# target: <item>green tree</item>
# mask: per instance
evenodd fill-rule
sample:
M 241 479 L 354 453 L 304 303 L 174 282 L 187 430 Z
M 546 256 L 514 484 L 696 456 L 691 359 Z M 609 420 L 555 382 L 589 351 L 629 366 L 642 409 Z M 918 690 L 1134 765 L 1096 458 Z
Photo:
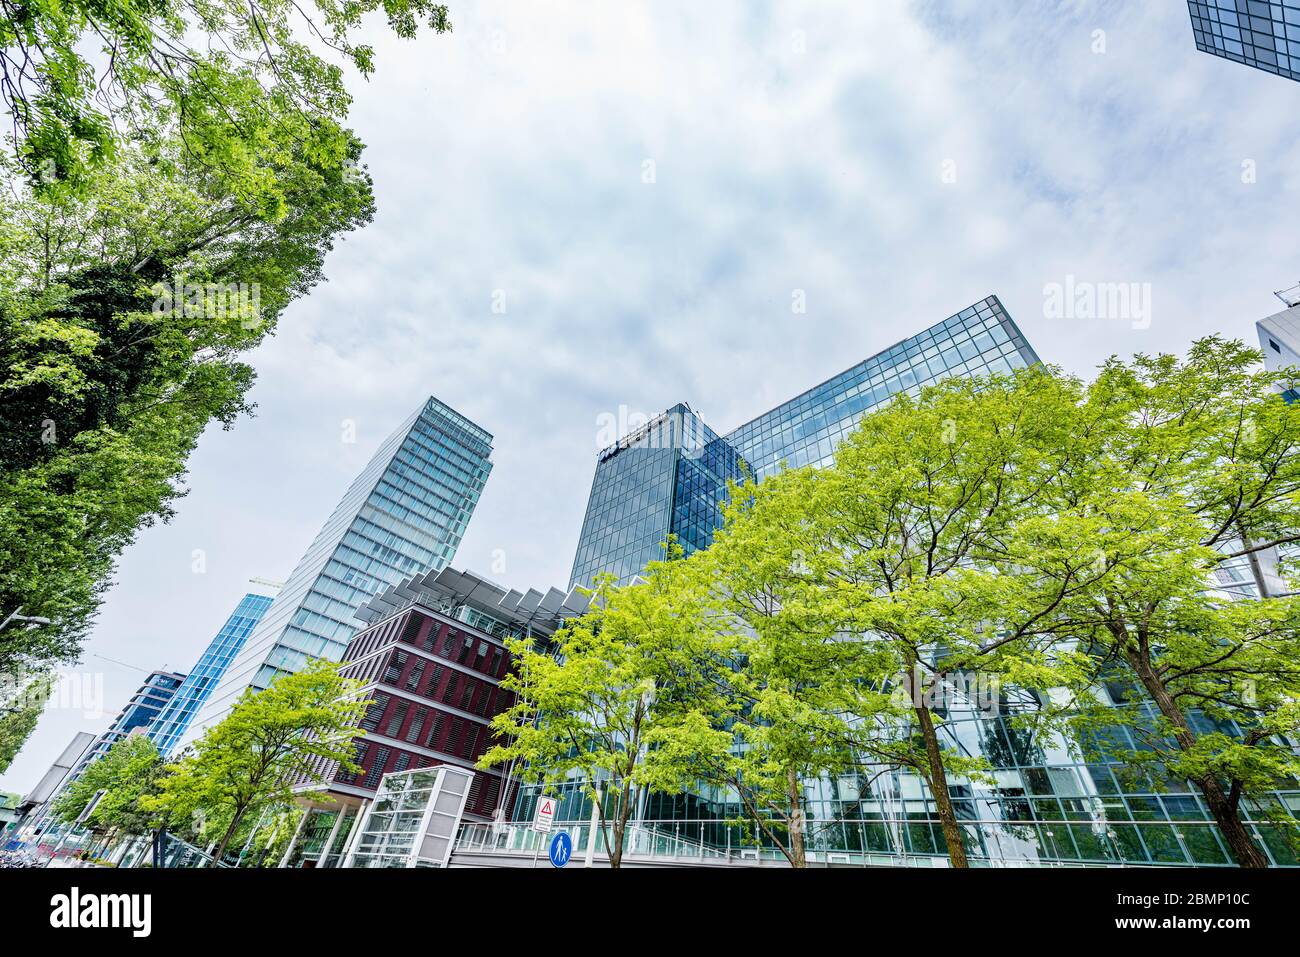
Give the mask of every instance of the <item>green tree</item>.
M 109 161 L 127 143 L 149 135 L 160 117 L 198 165 L 223 172 L 233 189 L 272 214 L 286 208 L 286 198 L 265 158 L 293 142 L 319 157 L 340 153 L 346 137 L 340 125 L 350 102 L 340 64 L 319 56 L 312 45 L 367 77 L 375 67 L 373 49 L 350 38 L 367 15 L 381 9 L 391 29 L 402 38 L 414 37 L 422 20 L 437 34 L 451 30 L 446 6 L 422 0 L 319 0 L 314 4 L 220 0 L 111 0 L 107 3 L 23 4 L 5 0 L 0 25 L 0 93 L 13 120 L 17 159 L 44 191 L 79 191 L 97 166 Z M 88 54 L 97 48 L 102 57 L 93 64 Z
M 900 395 L 887 407 L 868 416 L 839 447 L 834 465 L 819 472 L 805 499 L 805 519 L 819 544 L 805 562 L 814 587 L 805 598 L 844 633 L 859 636 L 865 648 L 848 682 L 869 692 L 860 704 L 864 743 L 891 763 L 915 769 L 930 793 L 952 865 L 966 867 L 967 855 L 950 788 L 952 778 L 980 776 L 987 763 L 945 744 L 941 726 L 972 678 L 999 679 L 1024 688 L 1042 688 L 1058 681 L 1056 671 L 1079 666 L 1057 647 L 1055 608 L 1097 574 L 1082 556 L 1059 581 L 1020 572 L 1025 542 L 1018 532 L 1019 524 L 1051 512 L 1058 503 L 1052 491 L 1061 456 L 1070 454 L 1069 413 L 1078 399 L 1078 384 L 1037 368 L 1010 375 L 948 380 L 915 396 Z M 880 692 L 893 690 L 891 707 L 881 704 Z
M 1078 723 L 1091 729 L 1084 740 L 1111 741 L 1110 754 L 1158 781 L 1184 779 L 1196 786 L 1235 861 L 1243 867 L 1265 867 L 1268 861 L 1241 818 L 1243 802 L 1252 803 L 1257 815 L 1286 821 L 1279 835 L 1294 833 L 1295 819 L 1277 806 L 1270 792 L 1289 785 L 1300 773 L 1300 759 L 1291 743 L 1300 724 L 1300 606 L 1273 569 L 1276 551 L 1300 537 L 1300 408 L 1285 404 L 1275 390 L 1293 375 L 1259 370 L 1260 353 L 1212 337 L 1195 343 L 1185 359 L 1165 355 L 1108 362 L 1078 411 L 1076 454 L 1061 472 L 1062 510 L 1058 520 L 1041 523 L 1031 564 L 1045 577 L 1061 579 L 1057 555 L 1091 548 L 1102 573 L 1084 593 L 1072 595 L 1060 611 L 1069 634 L 1092 653 L 1093 671 Z M 1136 737 L 1136 748 L 1118 747 L 1101 729 L 1121 719 Z M 1243 565 L 1262 599 L 1250 600 L 1230 567 Z M 1130 687 L 1118 702 L 1098 689 Z
M 706 650 L 727 665 L 713 670 L 714 684 L 646 737 L 660 768 L 677 770 L 681 788 L 710 786 L 720 795 L 738 801 L 756 836 L 776 847 L 795 868 L 805 868 L 811 836 L 804 790 L 808 779 L 857 767 L 862 755 L 850 747 L 856 731 L 849 723 L 846 703 L 862 698 L 850 682 L 841 680 L 869 650 L 859 642 L 844 641 L 834 621 L 821 616 L 818 604 L 807 600 L 813 587 L 808 558 L 816 553 L 806 518 L 809 496 L 815 494 L 818 473 L 805 469 L 787 471 L 765 481 L 762 486 L 734 487 L 723 506 L 725 523 L 710 548 L 690 556 L 695 578 L 708 582 L 709 614 L 720 623 L 719 636 Z M 690 608 L 680 607 L 679 618 L 693 613 Z
M 150 798 L 157 795 L 164 772 L 164 764 L 153 742 L 143 735 L 132 735 L 116 741 L 102 757 L 88 765 L 84 772 L 65 789 L 51 807 L 56 819 L 66 824 L 75 823 L 97 793 L 104 792 L 85 824 L 99 838 L 110 843 L 120 838 L 145 835 L 157 826 L 156 813 L 148 807 Z
M 356 772 L 354 741 L 370 701 L 361 697 L 357 681 L 341 677 L 338 665 L 317 659 L 295 674 L 283 675 L 263 692 L 246 691 L 223 721 L 209 729 L 179 761 L 169 766 L 158 797 L 147 802 L 147 806 L 177 818 L 197 815 L 221 820 L 225 825 L 212 856 L 219 862 L 251 812 L 291 806 L 298 797 L 314 797 L 313 793 L 298 794 L 297 788 L 314 781 L 317 761 L 336 762 L 343 770 Z
M 479 760 L 483 768 L 514 761 L 523 779 L 545 789 L 571 782 L 580 786 L 596 806 L 600 835 L 612 868 L 621 866 L 628 822 L 643 789 L 672 794 L 682 787 L 679 767 L 650 746 L 657 732 L 697 705 L 698 697 L 715 688 L 726 661 L 717 645 L 721 631 L 707 601 L 707 586 L 681 557 L 681 548 L 670 543 L 667 560 L 651 563 L 639 582 L 619 587 L 609 575 L 597 579 L 588 612 L 562 627 L 543 648 L 521 639 L 508 642 L 516 667 L 502 682 L 516 697 L 513 706 L 492 720 L 500 741 Z
M 44 709 L 53 685 L 54 677 L 49 671 L 42 671 L 33 676 L 19 674 L 18 679 L 6 685 L 0 695 L 0 774 L 8 768 L 34 730 Z
M 117 160 L 92 174 L 82 199 L 0 194 L 4 225 L 0 233 L 0 608 L 22 607 L 55 623 L 35 630 L 7 629 L 0 637 L 0 668 L 75 657 L 116 558 L 141 526 L 170 517 L 189 453 L 211 420 L 228 427 L 249 408 L 245 397 L 254 373 L 239 357 L 270 334 L 282 309 L 321 279 L 323 260 L 339 234 L 368 222 L 374 209 L 370 181 L 335 159 L 321 159 L 292 144 L 268 161 L 292 202 L 290 211 L 271 221 L 190 160 L 177 143 L 121 151 Z M 360 144 L 351 141 L 349 156 L 360 156 Z

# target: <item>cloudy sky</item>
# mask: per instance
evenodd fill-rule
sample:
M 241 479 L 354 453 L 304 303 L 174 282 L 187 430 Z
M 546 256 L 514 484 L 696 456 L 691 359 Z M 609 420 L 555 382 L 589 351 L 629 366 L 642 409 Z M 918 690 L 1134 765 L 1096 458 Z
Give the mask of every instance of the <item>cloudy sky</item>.
M 369 83 L 356 82 L 352 122 L 365 142 L 379 200 L 375 223 L 338 246 L 327 265 L 328 282 L 287 311 L 274 338 L 255 353 L 257 416 L 206 434 L 191 462 L 188 494 L 171 524 L 145 530 L 124 557 L 77 674 L 102 690 L 105 716 L 70 705 L 50 709 L 0 788 L 26 792 L 76 730 L 101 731 L 151 667 L 189 668 L 255 576 L 284 580 L 339 497 L 387 432 L 431 393 L 495 434 L 494 471 L 455 562 L 518 588 L 566 585 L 598 446 L 609 421 L 689 401 L 720 433 L 988 294 L 997 293 L 1043 359 L 1085 376 L 1108 354 L 1180 349 L 1210 332 L 1254 340 L 1253 321 L 1281 308 L 1270 292 L 1300 281 L 1296 217 L 1300 186 L 1300 84 L 1196 52 L 1184 2 L 739 2 L 476 2 L 452 0 L 454 34 L 402 42 L 373 29 L 379 71 Z M 1060 316 L 1044 288 L 1066 284 L 1134 283 L 1149 311 L 1119 317 Z M 796 289 L 806 296 L 806 313 L 791 311 Z

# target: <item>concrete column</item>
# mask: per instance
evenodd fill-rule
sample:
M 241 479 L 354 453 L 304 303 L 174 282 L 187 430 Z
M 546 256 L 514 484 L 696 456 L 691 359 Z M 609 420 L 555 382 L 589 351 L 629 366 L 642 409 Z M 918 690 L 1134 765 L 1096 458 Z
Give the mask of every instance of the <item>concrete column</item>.
M 356 817 L 346 845 L 346 850 L 341 867 L 350 868 L 354 858 L 357 844 L 372 806 L 372 801 L 364 801 L 358 809 Z
M 287 868 L 292 854 L 296 846 L 299 837 L 307 821 L 314 812 L 314 808 L 307 808 L 300 819 L 283 856 L 278 866 L 281 868 Z
M 324 844 L 318 866 L 323 868 L 327 866 L 329 857 L 343 820 L 347 815 L 347 805 L 340 805 L 335 821 Z

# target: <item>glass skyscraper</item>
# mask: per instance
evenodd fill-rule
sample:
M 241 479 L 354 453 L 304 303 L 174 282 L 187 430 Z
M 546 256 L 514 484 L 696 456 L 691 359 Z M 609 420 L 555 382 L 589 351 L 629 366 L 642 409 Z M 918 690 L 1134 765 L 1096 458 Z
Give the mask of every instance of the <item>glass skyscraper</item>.
M 147 733 L 152 724 L 170 702 L 185 680 L 186 675 L 174 672 L 156 671 L 149 675 L 115 719 L 109 729 L 99 736 L 94 745 L 87 751 L 68 780 L 73 780 L 81 775 L 87 766 L 105 755 L 114 744 L 134 733 Z
M 192 722 L 199 707 L 203 705 L 255 626 L 274 602 L 272 597 L 251 593 L 245 595 L 199 659 L 177 691 L 146 732 L 163 756 L 168 755 Z
M 688 552 L 708 545 L 718 521 L 718 504 L 725 494 L 727 481 L 744 477 L 745 463 L 731 446 L 721 439 L 683 402 L 600 453 L 570 583 L 588 586 L 596 574 L 608 571 L 624 582 L 634 577 L 650 562 L 663 556 L 662 544 L 672 533 Z
M 1197 49 L 1227 59 L 1300 82 L 1300 0 L 1187 0 Z
M 492 435 L 459 413 L 431 396 L 383 444 L 350 487 L 202 707 L 181 743 L 189 742 L 226 714 L 246 688 L 265 689 L 278 674 L 297 671 L 312 657 L 338 661 L 358 625 L 355 610 L 377 593 L 411 575 L 443 568 L 452 560 L 491 470 Z
M 760 480 L 785 465 L 828 464 L 839 441 L 855 427 L 863 415 L 902 392 L 912 392 L 948 376 L 1008 371 L 1038 363 L 1038 358 L 996 296 L 989 296 L 934 326 L 859 363 L 719 438 L 685 403 L 673 407 L 640 430 L 600 453 L 571 577 L 571 584 L 589 585 L 594 574 L 605 571 L 626 582 L 662 553 L 662 542 L 673 533 L 687 552 L 707 546 L 720 519 L 718 507 L 728 480 L 751 474 Z

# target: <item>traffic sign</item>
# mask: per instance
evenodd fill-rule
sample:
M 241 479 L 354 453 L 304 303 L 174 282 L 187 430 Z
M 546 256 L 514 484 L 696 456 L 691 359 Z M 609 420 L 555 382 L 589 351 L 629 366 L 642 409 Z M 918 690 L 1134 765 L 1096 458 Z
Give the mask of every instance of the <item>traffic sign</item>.
M 549 832 L 552 828 L 555 817 L 557 798 L 541 795 L 538 799 L 533 825 L 533 829 L 540 832 Z
M 572 855 L 572 841 L 568 833 L 561 831 L 555 835 L 550 844 L 549 857 L 553 867 L 563 868 L 569 861 Z

